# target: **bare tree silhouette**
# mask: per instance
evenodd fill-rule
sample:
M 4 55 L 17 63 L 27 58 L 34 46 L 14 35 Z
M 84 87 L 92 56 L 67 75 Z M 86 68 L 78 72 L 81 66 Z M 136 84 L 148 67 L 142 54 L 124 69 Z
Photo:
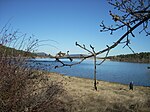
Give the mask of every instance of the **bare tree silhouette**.
M 118 40 L 111 45 L 106 45 L 106 48 L 102 49 L 97 52 L 96 53 L 93 46 L 89 46 L 92 50 L 87 49 L 84 44 L 82 45 L 81 45 L 76 42 L 76 44 L 75 45 L 86 51 L 90 53 L 90 54 L 86 56 L 82 56 L 79 62 L 75 62 L 70 64 L 62 62 L 57 56 L 56 60 L 62 64 L 61 66 L 56 66 L 55 68 L 66 66 L 70 66 L 76 65 L 81 63 L 85 60 L 89 58 L 94 57 L 94 87 L 96 90 L 95 82 L 96 84 L 96 65 L 101 65 L 106 59 L 108 55 L 110 50 L 114 48 L 120 44 L 124 44 L 124 47 L 128 47 L 133 53 L 135 53 L 133 49 L 130 46 L 130 38 L 135 36 L 133 32 L 133 31 L 139 27 L 143 28 L 139 31 L 139 35 L 142 31 L 143 32 L 148 36 L 150 35 L 149 27 L 150 15 L 150 0 L 107 0 L 110 5 L 114 7 L 114 9 L 118 11 L 118 14 L 116 14 L 111 11 L 109 11 L 110 17 L 111 15 L 113 22 L 114 20 L 114 24 L 112 25 L 107 26 L 104 22 L 103 20 L 100 25 L 101 29 L 100 32 L 105 32 L 109 31 L 111 36 L 116 31 L 118 31 L 124 29 L 126 29 L 124 33 L 123 33 L 121 37 L 118 37 Z M 105 57 L 100 64 L 96 64 L 96 56 L 97 56 L 104 53 L 106 52 L 106 56 Z M 66 57 L 66 58 L 70 59 L 71 58 L 68 54 Z

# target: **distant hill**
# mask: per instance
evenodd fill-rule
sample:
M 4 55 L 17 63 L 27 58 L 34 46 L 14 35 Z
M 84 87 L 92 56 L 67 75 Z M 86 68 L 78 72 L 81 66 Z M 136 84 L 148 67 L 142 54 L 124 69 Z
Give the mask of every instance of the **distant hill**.
M 130 54 L 126 54 L 114 56 L 109 56 L 108 58 L 112 61 L 116 61 L 129 62 L 145 63 L 150 63 L 150 52 L 140 52 L 142 53 Z
M 88 55 L 84 54 L 68 54 L 70 55 L 65 55 L 64 58 L 66 57 L 77 58 L 82 58 Z
M 39 52 L 35 54 L 38 56 L 41 56 L 44 57 L 49 55 L 44 52 Z
M 35 57 L 38 56 L 34 53 L 28 52 L 21 50 L 16 50 L 15 48 L 11 48 L 3 45 L 1 43 L 0 46 L 0 57 L 5 56 L 9 56 L 7 57 L 12 56 L 16 57 L 20 55 L 24 57 Z

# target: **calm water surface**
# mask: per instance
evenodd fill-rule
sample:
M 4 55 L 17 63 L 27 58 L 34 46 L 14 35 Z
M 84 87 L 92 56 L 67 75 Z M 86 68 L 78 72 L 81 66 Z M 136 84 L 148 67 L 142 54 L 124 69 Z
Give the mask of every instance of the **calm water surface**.
M 133 81 L 135 85 L 150 86 L 150 69 L 147 69 L 148 66 L 150 66 L 150 64 L 132 63 L 125 62 L 121 62 L 105 61 L 101 66 L 97 66 L 97 79 L 111 82 L 116 82 L 125 84 L 129 84 L 132 80 Z M 48 71 L 52 72 L 56 72 L 69 76 L 74 76 L 78 77 L 89 78 L 93 79 L 93 68 L 94 68 L 92 60 L 87 60 L 82 63 L 81 64 L 70 67 L 65 67 L 54 69 L 53 67 L 56 65 L 60 65 L 60 63 L 53 61 L 55 60 L 49 59 L 35 59 L 37 60 L 33 63 L 40 69 L 45 69 Z M 70 63 L 70 62 L 66 60 L 62 60 L 66 62 L 66 63 Z M 77 59 L 76 61 L 78 61 Z

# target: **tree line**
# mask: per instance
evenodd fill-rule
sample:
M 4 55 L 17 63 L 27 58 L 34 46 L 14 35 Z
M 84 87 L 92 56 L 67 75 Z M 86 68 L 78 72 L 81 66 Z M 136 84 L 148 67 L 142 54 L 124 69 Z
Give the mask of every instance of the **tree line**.
M 14 48 L 8 47 L 1 44 L 0 47 L 0 57 L 4 57 L 2 55 L 12 56 L 11 57 L 13 56 L 14 57 L 20 56 L 18 55 L 25 57 L 32 57 L 33 58 L 37 56 L 37 54 L 35 53 L 33 53 L 21 50 L 17 50 Z
M 110 61 L 115 61 L 130 62 L 145 63 L 150 63 L 150 52 L 140 52 L 142 53 L 129 54 L 125 54 L 114 56 L 109 56 L 108 59 L 112 60 Z

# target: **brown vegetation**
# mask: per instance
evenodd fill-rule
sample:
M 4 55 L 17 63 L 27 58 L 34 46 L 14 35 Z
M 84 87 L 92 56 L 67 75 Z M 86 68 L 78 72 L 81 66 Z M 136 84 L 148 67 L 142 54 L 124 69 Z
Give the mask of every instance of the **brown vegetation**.
M 9 33 L 9 30 L 6 25 L 0 32 L 0 44 L 1 48 L 0 53 L 0 112 L 61 112 L 66 111 L 66 106 L 63 102 L 58 99 L 58 95 L 64 94 L 64 90 L 62 89 L 61 82 L 55 82 L 51 80 L 48 79 L 46 75 L 42 74 L 44 73 L 40 71 L 34 71 L 33 68 L 27 66 L 26 59 L 27 57 L 30 58 L 32 57 L 28 54 L 25 59 L 23 55 L 33 50 L 37 43 L 37 40 L 32 40 L 31 38 L 27 39 L 25 39 L 25 35 L 19 43 L 17 43 L 21 38 L 22 36 L 17 35 L 17 31 Z M 14 49 L 11 49 L 7 47 L 3 47 L 6 46 L 13 45 L 14 48 L 16 45 L 17 44 L 18 48 L 18 50 Z M 22 51 L 23 48 L 26 48 L 25 51 Z M 26 44 L 26 41 L 24 40 L 28 40 Z
M 67 104 L 69 103 L 72 108 L 71 107 L 71 112 L 149 112 L 150 108 L 150 87 L 145 87 L 135 86 L 133 91 L 129 89 L 128 85 L 124 85 L 120 84 L 107 82 L 101 81 L 97 81 L 97 85 L 98 89 L 96 92 L 93 87 L 93 85 L 92 87 L 93 81 L 89 79 L 87 79 L 79 78 L 66 76 L 54 73 L 49 73 L 49 76 L 51 80 L 58 81 L 58 82 L 61 81 L 63 86 L 63 87 L 67 93 L 59 98 Z M 72 97 L 72 99 L 69 98 Z

